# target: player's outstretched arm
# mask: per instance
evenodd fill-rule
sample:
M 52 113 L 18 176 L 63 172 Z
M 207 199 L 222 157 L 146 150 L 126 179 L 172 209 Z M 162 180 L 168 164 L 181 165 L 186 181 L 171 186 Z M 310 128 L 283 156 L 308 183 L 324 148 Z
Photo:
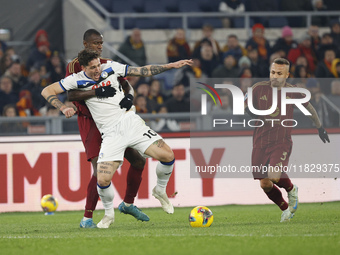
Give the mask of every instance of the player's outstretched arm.
M 56 82 L 44 88 L 41 94 L 51 105 L 58 109 L 68 118 L 72 117 L 75 113 L 75 111 L 72 107 L 68 107 L 64 104 L 57 98 L 57 94 L 59 94 L 63 92 L 63 90 L 60 86 L 58 82 Z
M 321 139 L 325 144 L 327 140 L 328 144 L 330 141 L 328 135 L 326 131 L 322 126 L 321 122 L 315 109 L 311 104 L 312 103 L 309 103 L 306 108 L 312 115 L 308 117 L 313 121 L 313 122 L 315 125 L 317 127 L 320 139 Z
M 116 89 L 110 86 L 105 86 L 92 90 L 85 91 L 75 90 L 71 90 L 67 92 L 68 94 L 68 100 L 71 101 L 80 101 L 88 99 L 93 97 L 104 98 L 113 97 L 116 93 Z
M 172 69 L 176 68 L 177 69 L 187 65 L 191 66 L 194 62 L 190 59 L 191 60 L 182 60 L 175 62 L 170 63 L 163 65 L 148 65 L 140 67 L 135 67 L 129 66 L 127 71 L 127 75 L 125 76 L 139 76 L 146 77 L 156 75 L 166 71 Z

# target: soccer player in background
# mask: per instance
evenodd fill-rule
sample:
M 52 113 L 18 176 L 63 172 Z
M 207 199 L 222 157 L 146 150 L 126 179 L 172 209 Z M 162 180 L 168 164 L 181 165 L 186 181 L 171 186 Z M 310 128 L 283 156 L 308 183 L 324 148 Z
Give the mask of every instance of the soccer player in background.
M 131 100 L 130 95 L 125 95 L 117 79 L 118 77 L 133 76 L 141 76 L 145 77 L 155 75 L 174 68 L 180 68 L 186 65 L 192 65 L 192 60 L 183 60 L 163 65 L 151 65 L 140 67 L 133 67 L 115 62 L 109 62 L 105 64 L 100 63 L 99 54 L 93 51 L 83 50 L 78 55 L 78 59 L 83 71 L 79 73 L 69 76 L 62 80 L 45 87 L 42 94 L 49 103 L 60 110 L 67 118 L 72 117 L 75 113 L 74 108 L 65 106 L 56 96 L 66 90 L 78 89 L 88 91 L 101 87 L 109 86 L 114 88 L 116 92 L 116 96 L 104 98 L 92 97 L 85 101 L 102 136 L 102 140 L 101 147 L 97 163 L 97 189 L 105 210 L 105 214 L 101 221 L 97 224 L 97 228 L 107 228 L 114 222 L 114 213 L 113 204 L 114 192 L 111 181 L 113 175 L 122 162 L 125 149 L 129 147 L 135 148 L 138 152 L 149 156 L 159 161 L 156 169 L 157 179 L 157 183 L 152 192 L 153 196 L 160 200 L 163 210 L 169 213 L 173 213 L 174 209 L 166 194 L 166 187 L 172 173 L 174 161 L 174 155 L 171 149 L 162 139 L 162 137 L 145 125 L 144 121 L 131 108 L 132 104 L 125 104 Z
M 84 216 L 80 223 L 80 228 L 95 228 L 96 224 L 92 221 L 93 213 L 97 204 L 99 196 L 97 190 L 97 162 L 102 140 L 101 135 L 96 126 L 91 114 L 84 101 L 85 100 L 91 97 L 98 96 L 98 93 L 105 97 L 114 96 L 110 87 L 105 87 L 103 92 L 101 87 L 99 89 L 85 92 L 76 90 L 68 92 L 69 100 L 73 102 L 77 108 L 78 118 L 77 116 L 79 130 L 86 152 L 88 161 L 91 161 L 94 172 L 88 185 L 87 192 Z M 119 210 L 126 214 L 130 214 L 138 220 L 149 221 L 149 217 L 135 206 L 133 204 L 139 188 L 142 178 L 142 172 L 145 164 L 145 160 L 135 149 L 127 148 L 124 156 L 131 164 L 128 170 L 127 179 L 127 186 L 125 196 L 123 201 L 119 206 Z M 102 53 L 103 36 L 96 29 L 89 29 L 84 33 L 83 40 L 84 49 L 95 51 L 101 55 Z M 75 58 L 67 65 L 66 76 L 82 71 L 78 58 Z M 119 78 L 120 83 L 126 88 L 130 88 L 126 85 L 127 81 L 123 78 Z M 107 59 L 100 57 L 100 63 L 106 63 L 111 59 Z
M 292 183 L 286 172 L 282 170 L 288 163 L 292 148 L 292 142 L 291 135 L 292 127 L 285 127 L 281 125 L 281 121 L 285 119 L 293 119 L 293 109 L 294 105 L 288 104 L 286 108 L 286 115 L 281 115 L 281 88 L 286 87 L 297 87 L 286 82 L 286 80 L 289 76 L 289 69 L 290 65 L 289 61 L 283 58 L 276 58 L 271 66 L 270 73 L 270 81 L 264 81 L 254 84 L 252 88 L 253 95 L 252 96 L 254 108 L 258 110 L 268 110 L 272 105 L 272 89 L 277 88 L 278 103 L 275 112 L 268 116 L 257 116 L 250 112 L 247 106 L 247 94 L 245 101 L 245 110 L 248 114 L 257 119 L 261 119 L 265 122 L 263 126 L 255 128 L 253 135 L 252 168 L 257 167 L 260 171 L 253 171 L 254 179 L 259 179 L 261 187 L 270 200 L 272 200 L 282 211 L 281 222 L 289 221 L 293 216 L 298 207 L 298 187 Z M 310 117 L 317 129 L 320 137 L 323 142 L 329 141 L 328 135 L 323 127 L 313 106 L 308 102 L 301 104 L 311 113 Z M 287 97 L 292 98 L 304 98 L 305 96 L 300 93 L 287 93 Z M 288 204 L 284 199 L 281 192 L 278 187 L 283 188 L 288 192 Z M 268 168 L 268 172 L 261 171 L 264 165 Z M 263 119 L 277 119 L 274 121 L 266 121 Z M 282 171 L 275 171 L 275 167 L 280 169 Z

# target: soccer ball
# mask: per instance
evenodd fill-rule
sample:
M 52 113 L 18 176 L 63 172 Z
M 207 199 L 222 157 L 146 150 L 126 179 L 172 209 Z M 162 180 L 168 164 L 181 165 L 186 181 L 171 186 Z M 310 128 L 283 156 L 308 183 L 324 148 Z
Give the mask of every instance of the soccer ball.
M 189 222 L 192 228 L 193 227 L 210 227 L 213 221 L 213 214 L 211 210 L 207 207 L 203 206 L 197 206 L 191 210 L 189 217 Z
M 46 194 L 48 195 L 44 195 L 41 200 L 41 206 L 44 212 L 52 212 L 56 211 L 56 210 L 58 206 L 58 200 L 50 194 Z

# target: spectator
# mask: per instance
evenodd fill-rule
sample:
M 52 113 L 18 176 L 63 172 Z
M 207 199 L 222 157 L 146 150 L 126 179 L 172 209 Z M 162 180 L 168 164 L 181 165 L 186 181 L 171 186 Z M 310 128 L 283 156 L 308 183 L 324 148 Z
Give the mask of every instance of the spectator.
M 190 83 L 190 79 L 199 79 L 199 78 L 203 79 L 208 77 L 206 73 L 201 69 L 201 63 L 199 59 L 194 58 L 193 61 L 193 65 L 191 66 L 186 66 L 177 70 L 175 74 L 174 80 L 174 84 L 179 84 L 179 83 L 183 84 L 186 88 L 189 87 Z
M 136 29 L 133 29 L 132 34 L 126 38 L 124 42 L 119 47 L 118 51 L 137 64 L 137 65 L 142 66 L 146 65 L 147 61 L 145 47 L 141 37 L 141 32 L 138 28 L 134 28 Z M 125 61 L 121 59 L 117 56 L 116 55 L 113 59 L 119 62 L 126 63 Z
M 218 104 L 213 106 L 212 109 L 211 114 L 216 115 L 221 115 L 232 114 L 232 109 L 230 105 L 230 100 L 228 95 L 227 94 L 223 94 L 219 97 L 221 98 L 222 105 Z
M 19 116 L 23 117 L 30 116 L 39 116 L 41 115 L 37 109 L 33 107 L 32 100 L 32 96 L 29 90 L 22 90 L 19 94 L 19 100 L 16 104 L 18 110 Z
M 339 78 L 340 76 L 340 59 L 338 58 L 334 60 L 333 59 L 332 66 L 332 72 L 334 76 L 334 77 Z
M 271 53 L 271 49 L 268 41 L 264 36 L 264 34 L 265 30 L 263 25 L 258 23 L 254 24 L 252 28 L 252 32 L 253 36 L 247 41 L 246 45 L 246 49 L 248 50 L 257 49 L 258 51 L 259 57 L 263 60 L 268 61 L 269 57 Z
M 174 38 L 169 41 L 167 48 L 167 52 L 168 62 L 175 62 L 184 59 L 188 59 L 192 56 L 191 55 L 190 47 L 186 40 L 185 34 L 185 30 L 181 28 L 179 28 L 178 30 L 177 28 Z
M 27 90 L 31 95 L 33 108 L 39 110 L 46 105 L 46 101 L 41 95 L 42 90 L 43 90 L 46 85 L 42 85 L 41 80 L 41 78 L 39 70 L 35 69 L 31 69 L 30 74 L 29 72 L 28 83 L 22 88 L 22 92 L 23 90 Z
M 311 78 L 307 80 L 306 87 L 311 93 L 312 98 L 313 98 L 315 93 L 320 92 L 320 85 L 317 80 L 318 79 L 312 78 Z
M 10 54 L 7 53 L 6 52 L 0 60 L 0 75 L 4 74 L 9 67 L 10 67 L 12 63 L 12 59 Z
M 294 74 L 295 70 L 296 67 L 300 65 L 304 66 L 311 77 L 311 73 L 310 75 L 308 67 L 308 62 L 306 58 L 302 55 L 298 57 L 295 64 L 292 64 L 291 67 L 290 73 L 293 74 Z
M 293 34 L 292 29 L 288 26 L 284 26 L 282 29 L 282 37 L 277 39 L 274 46 L 273 45 L 272 52 L 284 51 L 284 56 L 280 56 L 286 58 L 290 49 L 292 48 L 296 48 L 297 47 L 297 43 L 294 39 L 293 41 Z
M 219 11 L 222 12 L 235 14 L 239 13 L 243 13 L 245 11 L 245 7 L 242 1 L 243 0 L 222 0 L 220 3 L 219 7 Z M 232 20 L 231 20 L 228 18 L 224 18 L 222 21 L 224 27 L 226 28 L 231 27 Z
M 247 54 L 247 50 L 239 44 L 238 38 L 236 35 L 232 34 L 228 36 L 227 40 L 227 44 L 223 47 L 223 51 L 224 53 L 228 52 L 232 52 L 237 62 L 242 56 L 246 56 Z
M 315 76 L 318 78 L 334 78 L 334 76 L 332 72 L 332 63 L 335 59 L 335 53 L 333 49 L 330 49 L 325 51 L 324 57 L 323 61 L 319 62 L 316 69 Z M 329 94 L 330 90 L 329 92 L 326 94 Z
M 339 80 L 335 80 L 331 82 L 331 94 L 333 95 L 340 96 L 340 82 Z
M 35 36 L 35 46 L 30 53 L 26 64 L 26 68 L 29 72 L 34 65 L 40 65 L 45 62 L 49 59 L 51 55 L 50 44 L 48 39 L 48 35 L 46 31 L 41 29 L 42 30 L 38 30 Z
M 18 100 L 18 98 L 17 94 L 13 92 L 13 83 L 10 77 L 6 76 L 2 76 L 0 79 L 0 111 L 2 114 L 4 106 L 8 104 L 13 104 L 15 105 Z
M 196 42 L 194 46 L 193 55 L 194 58 L 198 58 L 200 55 L 202 46 L 207 44 L 208 41 L 211 46 L 215 57 L 218 61 L 220 59 L 220 55 L 221 51 L 218 42 L 213 38 L 213 34 L 214 30 L 213 26 L 209 24 L 205 24 L 202 28 L 202 35 L 203 35 L 202 39 Z
M 185 98 L 185 92 L 184 85 L 182 84 L 176 84 L 173 88 L 172 93 L 172 97 L 167 100 L 165 104 L 165 106 L 167 110 L 167 112 L 190 112 L 190 105 L 189 101 Z
M 135 98 L 135 102 L 136 112 L 139 113 L 148 113 L 147 104 L 147 100 L 145 96 L 140 94 Z
M 5 73 L 5 75 L 11 78 L 13 83 L 13 92 L 19 95 L 19 92 L 22 88 L 27 82 L 27 78 L 23 75 L 21 67 L 21 61 L 19 57 L 20 56 L 15 55 L 13 56 L 12 57 L 12 63 Z
M 229 54 L 231 55 L 226 55 L 225 59 L 224 57 L 223 65 L 218 66 L 213 72 L 212 75 L 212 77 L 217 78 L 232 77 L 233 78 L 238 77 L 240 71 L 238 67 L 236 65 L 236 61 L 233 55 Z
M 295 68 L 293 75 L 294 79 L 293 79 L 292 83 L 298 86 L 299 87 L 306 88 L 306 84 L 308 79 L 310 76 L 310 74 L 308 74 L 307 69 L 304 65 L 297 65 Z
M 308 33 L 307 33 L 311 38 L 312 49 L 315 51 L 318 49 L 319 45 L 321 42 L 321 37 L 319 35 L 319 27 L 315 25 L 311 25 L 308 29 Z
M 308 63 L 308 71 L 312 74 L 314 74 L 315 69 L 317 61 L 317 59 L 313 49 L 312 49 L 310 36 L 306 34 L 300 39 L 299 44 L 296 48 L 292 48 L 289 52 L 287 58 L 292 64 L 295 64 L 297 59 L 299 56 L 303 56 L 307 59 Z
M 144 95 L 142 96 L 147 97 L 149 93 L 150 87 L 147 83 L 141 83 L 137 88 L 136 93 L 137 91 L 137 95 Z
M 324 27 L 328 25 L 329 23 L 329 17 L 327 16 L 312 16 L 312 24 L 316 25 L 320 27 Z M 327 6 L 325 5 L 323 0 L 312 0 L 312 6 L 314 11 L 318 12 L 323 11 L 327 11 Z
M 26 134 L 26 130 L 23 126 L 22 123 L 18 122 L 4 122 L 0 124 L 0 132 L 3 133 L 20 133 L 25 132 Z M 2 116 L 5 117 L 9 117 L 9 118 L 18 116 L 16 108 L 14 104 L 8 104 L 3 107 Z
M 164 99 L 161 93 L 161 85 L 159 81 L 160 80 L 155 79 L 153 80 L 152 80 L 150 84 L 150 88 L 149 92 L 147 105 L 148 111 L 149 112 L 153 113 L 157 113 L 160 109 L 161 105 L 164 103 Z
M 201 68 L 203 72 L 207 74 L 208 77 L 212 77 L 212 73 L 215 68 L 219 65 L 219 62 L 216 56 L 217 55 L 214 55 L 212 46 L 208 44 L 207 45 L 203 45 L 201 48 L 200 59 Z
M 247 93 L 247 89 L 253 85 L 253 82 L 251 78 L 241 78 L 240 81 L 240 89 L 242 90 L 243 94 L 246 94 Z
M 248 51 L 248 57 L 251 61 L 251 69 L 253 76 L 253 77 L 257 77 L 259 78 L 264 77 L 268 77 L 269 75 L 269 66 L 266 61 L 263 60 L 259 58 L 257 49 L 252 49 Z
M 243 68 L 251 68 L 251 63 L 250 59 L 246 56 L 244 56 L 240 58 L 238 62 L 238 67 L 242 69 Z
M 331 35 L 333 39 L 334 44 L 337 46 L 338 50 L 340 49 L 340 22 L 337 18 L 337 20 L 333 20 L 331 23 Z
M 317 50 L 317 56 L 319 61 L 322 61 L 323 57 L 324 59 L 324 54 L 326 50 L 331 49 L 333 49 L 336 54 L 336 56 L 340 57 L 340 55 L 335 44 L 333 43 L 333 39 L 330 34 L 331 33 L 324 33 L 321 38 L 321 41 Z
M 248 67 L 244 67 L 246 68 L 242 68 L 239 74 L 239 77 L 242 78 L 250 78 L 254 77 L 252 75 L 251 69 Z
M 47 62 L 46 67 L 46 72 L 49 73 L 50 82 L 53 83 L 59 81 L 64 78 L 66 73 L 65 72 L 66 68 L 65 63 L 60 54 L 58 51 L 53 51 L 51 57 Z

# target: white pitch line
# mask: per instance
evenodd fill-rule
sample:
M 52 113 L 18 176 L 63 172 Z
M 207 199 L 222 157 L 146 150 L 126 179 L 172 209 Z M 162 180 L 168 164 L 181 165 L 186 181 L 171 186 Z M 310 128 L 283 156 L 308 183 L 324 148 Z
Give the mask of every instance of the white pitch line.
M 321 237 L 339 236 L 339 233 L 317 234 L 305 234 L 301 235 L 297 234 L 283 235 L 267 234 L 263 235 L 247 234 L 218 234 L 208 233 L 204 234 L 201 233 L 197 234 L 174 234 L 154 235 L 150 235 L 140 234 L 142 235 L 135 234 L 131 234 L 121 235 L 120 233 L 119 237 L 159 237 L 172 236 L 176 237 L 195 236 L 214 236 L 235 237 L 260 237 L 262 238 L 269 237 Z M 11 236 L 0 236 L 0 239 L 63 239 L 76 238 L 78 237 L 52 236 L 37 236 L 23 235 L 13 236 L 9 235 Z M 112 237 L 112 235 L 99 235 L 95 237 Z

